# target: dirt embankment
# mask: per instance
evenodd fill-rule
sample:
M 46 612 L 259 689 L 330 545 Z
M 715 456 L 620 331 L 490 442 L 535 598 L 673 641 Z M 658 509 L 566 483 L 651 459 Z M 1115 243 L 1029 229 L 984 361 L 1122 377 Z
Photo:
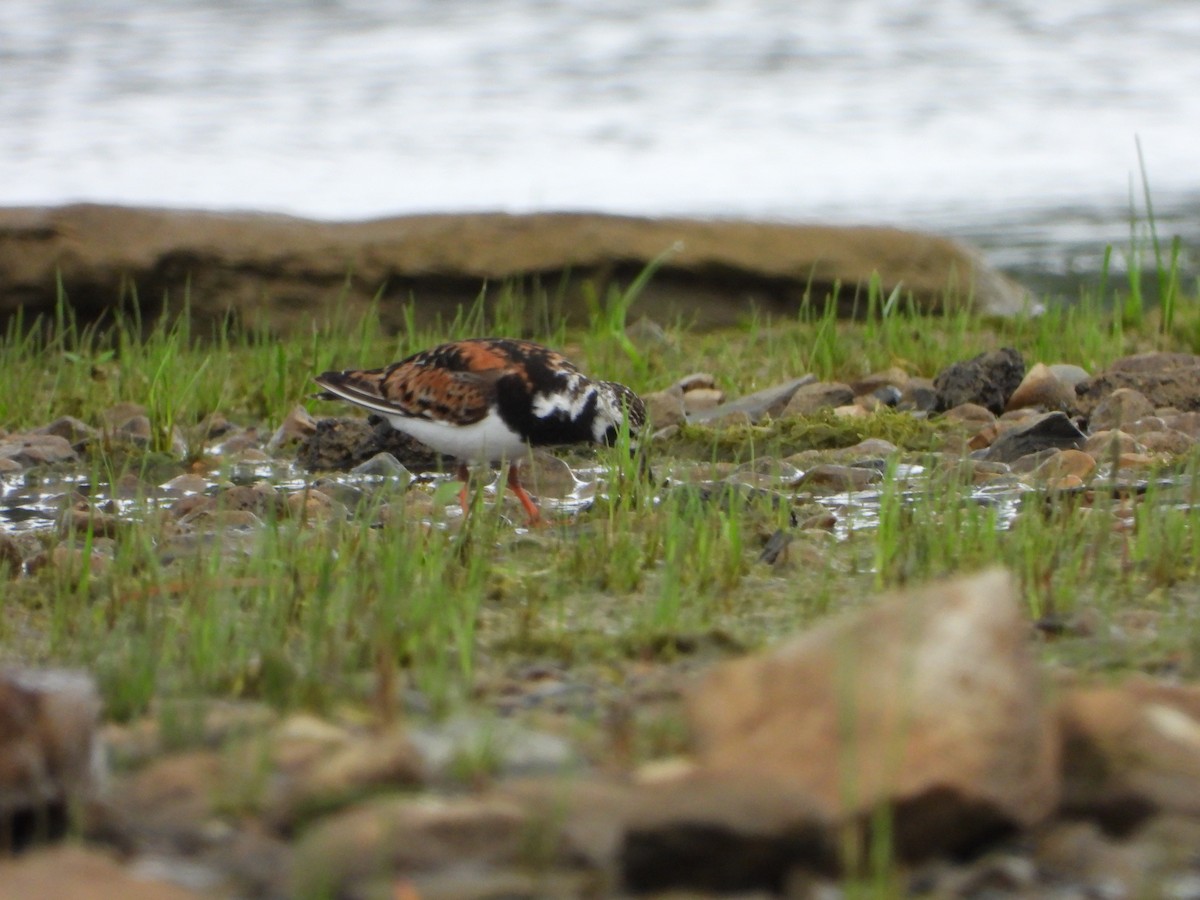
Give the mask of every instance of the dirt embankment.
M 229 314 L 285 332 L 337 309 L 354 316 L 378 296 L 385 327 L 401 328 L 403 302 L 416 298 L 418 319 L 453 313 L 461 303 L 475 301 L 484 286 L 513 281 L 538 284 L 561 299 L 564 313 L 579 319 L 586 315 L 585 283 L 604 294 L 610 285 L 626 286 L 652 260 L 675 247 L 634 308 L 634 315 L 712 326 L 736 322 L 753 307 L 770 314 L 794 313 L 807 291 L 820 303 L 837 286 L 844 313 L 865 305 L 866 285 L 876 272 L 885 294 L 899 285 L 928 309 L 972 303 L 989 312 L 1008 315 L 1023 309 L 1025 290 L 987 266 L 976 251 L 950 239 L 889 228 L 816 226 L 728 220 L 652 219 L 580 213 L 418 215 L 357 222 L 325 222 L 273 215 L 74 205 L 61 208 L 0 208 L 0 319 L 23 309 L 27 318 L 54 310 L 58 278 L 82 319 L 96 317 L 134 289 L 146 313 L 160 309 L 165 296 L 174 307 L 186 294 L 198 321 L 213 321 Z

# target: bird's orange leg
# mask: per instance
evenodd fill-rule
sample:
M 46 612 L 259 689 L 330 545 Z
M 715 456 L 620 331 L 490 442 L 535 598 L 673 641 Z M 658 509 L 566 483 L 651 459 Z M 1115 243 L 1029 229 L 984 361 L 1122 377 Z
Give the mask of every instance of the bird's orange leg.
M 508 486 L 518 498 L 525 510 L 529 518 L 529 524 L 536 527 L 544 524 L 537 506 L 521 484 L 519 478 L 518 465 L 514 463 L 509 466 L 507 481 Z
M 462 462 L 459 466 L 456 473 L 459 480 L 463 482 L 462 487 L 459 493 L 459 500 L 464 518 L 467 516 L 469 508 L 468 492 L 469 482 L 469 470 L 466 464 Z

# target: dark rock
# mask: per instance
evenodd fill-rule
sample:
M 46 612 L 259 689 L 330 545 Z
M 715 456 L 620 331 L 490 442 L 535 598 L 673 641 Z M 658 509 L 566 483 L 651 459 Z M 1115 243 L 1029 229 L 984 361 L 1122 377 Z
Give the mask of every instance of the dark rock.
M 650 262 L 675 247 L 634 303 L 633 313 L 671 324 L 681 319 L 708 327 L 742 322 L 751 311 L 794 316 L 807 297 L 819 304 L 835 294 L 849 315 L 859 292 L 850 287 L 876 281 L 885 293 L 902 285 L 925 311 L 972 306 L 996 314 L 1020 314 L 1026 309 L 1026 291 L 987 265 L 978 252 L 949 239 L 886 228 L 819 226 L 709 219 L 655 219 L 581 213 L 419 215 L 348 223 L 323 222 L 281 216 L 77 205 L 64 207 L 0 209 L 0 319 L 22 310 L 28 322 L 40 314 L 53 315 L 59 284 L 83 321 L 95 318 L 136 288 L 147 323 L 169 297 L 187 296 L 197 327 L 226 320 L 231 310 L 240 321 L 284 331 L 309 330 L 313 316 L 336 307 L 347 320 L 377 314 L 385 329 L 399 331 L 408 325 L 405 306 L 416 297 L 415 314 L 423 324 L 449 318 L 479 297 L 481 284 L 521 281 L 559 286 L 565 316 L 586 323 L 589 298 L 629 285 Z
M 389 453 L 402 465 L 412 471 L 430 470 L 451 462 L 417 441 L 393 428 L 384 420 L 371 421 L 355 418 L 329 418 L 318 420 L 315 431 L 299 448 L 297 462 L 308 471 L 337 470 L 349 470 L 383 452 Z
M 892 408 L 898 407 L 903 398 L 903 394 L 901 390 L 895 386 L 891 385 L 884 385 L 871 392 L 870 396 L 880 404 L 887 407 Z
M 618 853 L 618 867 L 623 885 L 635 892 L 688 889 L 702 891 L 725 892 L 758 889 L 781 893 L 789 875 L 798 869 L 829 875 L 837 869 L 834 834 L 817 804 L 802 791 L 749 778 L 712 777 L 701 774 L 673 783 L 645 786 L 641 806 L 626 817 Z
M 1063 412 L 1053 412 L 1035 417 L 1027 423 L 1004 431 L 979 458 L 989 461 L 1011 463 L 1023 456 L 1048 449 L 1079 449 L 1086 443 L 1087 438 Z
M 998 415 L 1002 413 L 1009 399 L 1025 376 L 1025 365 L 1020 353 L 1011 347 L 980 354 L 969 361 L 952 364 L 935 377 L 934 386 L 937 393 L 937 411 L 944 411 L 965 403 L 973 403 L 983 406 Z

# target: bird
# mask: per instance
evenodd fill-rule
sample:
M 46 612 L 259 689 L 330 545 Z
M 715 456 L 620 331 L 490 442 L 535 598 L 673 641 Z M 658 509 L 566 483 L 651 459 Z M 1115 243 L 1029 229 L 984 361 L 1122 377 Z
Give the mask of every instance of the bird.
M 500 337 L 458 339 L 419 352 L 382 368 L 323 372 L 313 380 L 325 390 L 321 396 L 342 399 L 382 416 L 397 430 L 457 461 L 457 477 L 464 483 L 458 497 L 465 515 L 470 463 L 508 463 L 507 484 L 520 501 L 532 525 L 542 525 L 540 511 L 520 481 L 519 464 L 532 447 L 589 443 L 613 445 L 624 425 L 634 439 L 646 421 L 645 405 L 635 392 L 621 383 L 590 379 L 558 351 L 530 341 Z

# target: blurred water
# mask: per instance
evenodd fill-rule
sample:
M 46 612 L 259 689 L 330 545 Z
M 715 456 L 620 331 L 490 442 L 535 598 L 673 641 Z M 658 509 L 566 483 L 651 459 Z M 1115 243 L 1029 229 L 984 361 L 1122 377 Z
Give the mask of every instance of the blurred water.
M 262 4 L 227 0 L 43 0 L 0 4 L 0 205 L 82 201 L 281 211 L 325 218 L 358 218 L 420 211 L 570 209 L 897 224 L 975 237 L 1009 268 L 1094 269 L 1105 242 L 1128 242 L 1131 189 L 1140 198 L 1135 136 L 1141 138 L 1162 229 L 1200 245 L 1200 6 L 1189 0 L 922 0 L 694 0 L 575 2 L 564 0 L 284 0 Z

